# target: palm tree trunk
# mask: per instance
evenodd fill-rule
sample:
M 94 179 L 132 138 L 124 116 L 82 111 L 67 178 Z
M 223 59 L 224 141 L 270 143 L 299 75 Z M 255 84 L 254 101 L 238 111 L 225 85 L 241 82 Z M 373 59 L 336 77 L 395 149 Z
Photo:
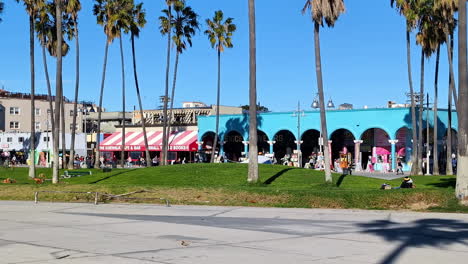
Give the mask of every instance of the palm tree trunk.
M 419 172 L 417 158 L 418 149 L 417 142 L 416 112 L 415 107 L 414 92 L 412 79 L 411 64 L 411 50 L 410 37 L 410 33 L 407 29 L 406 33 L 407 49 L 407 58 L 408 74 L 408 78 L 410 90 L 411 102 L 411 110 L 412 130 L 411 128 L 412 134 L 412 149 L 411 158 L 412 164 L 411 175 L 415 175 Z
M 121 160 L 121 166 L 123 169 L 125 162 L 125 138 L 126 130 L 125 132 L 126 127 L 125 120 L 125 75 L 124 60 L 123 49 L 122 38 L 121 36 L 119 37 L 120 45 L 121 67 L 122 81 L 122 131 Z
M 213 152 L 211 156 L 211 163 L 214 163 L 214 159 L 216 148 L 218 143 L 219 127 L 220 109 L 219 111 L 220 106 L 220 102 L 221 82 L 221 52 L 218 47 L 218 73 L 217 92 L 217 100 L 216 119 L 215 135 L 214 139 L 213 144 L 212 150 L 213 148 Z
M 325 165 L 325 181 L 328 183 L 332 183 L 331 167 L 330 166 L 331 162 L 330 158 L 331 154 L 329 146 L 326 115 L 325 108 L 325 103 L 323 87 L 322 69 L 321 62 L 320 39 L 320 25 L 315 22 L 314 27 L 315 56 L 317 82 L 319 97 L 320 114 L 321 124 L 321 129 L 323 140 L 324 157 Z
M 79 43 L 78 30 L 77 25 L 76 18 L 74 18 L 74 30 L 76 49 L 76 70 L 75 93 L 73 109 L 74 114 L 72 118 L 72 124 L 70 150 L 70 159 L 68 165 L 68 169 L 72 169 L 74 168 L 75 146 L 75 141 L 77 122 L 77 107 L 79 92 L 79 73 L 80 73 L 79 69 L 80 65 L 79 56 L 80 56 L 79 49 Z
M 454 79 L 453 64 L 453 53 L 451 48 L 451 44 L 453 44 L 453 38 L 446 34 L 447 52 L 449 63 L 449 78 L 448 101 L 448 126 L 447 130 L 446 153 L 446 175 L 453 175 L 452 158 L 452 100 L 452 93 L 455 87 Z
M 53 106 L 53 99 L 52 95 L 51 86 L 48 69 L 46 54 L 46 49 L 44 45 L 42 45 L 42 55 L 44 67 L 44 71 L 45 75 L 47 88 L 48 92 L 49 110 L 50 114 L 50 118 L 52 134 L 52 138 L 55 138 L 53 134 L 55 125 Z M 48 124 L 47 122 L 47 129 L 49 129 Z M 49 120 L 49 117 L 46 118 Z
M 168 142 L 167 143 L 167 148 L 171 147 L 170 146 L 169 137 L 170 139 L 171 133 L 171 129 L 173 117 L 173 109 L 175 94 L 176 85 L 178 69 L 179 59 L 180 52 L 176 52 L 175 64 L 174 68 L 173 85 L 171 93 L 171 99 L 169 111 L 168 116 L 168 120 L 167 129 L 166 133 Z
M 29 170 L 29 177 L 34 178 L 36 174 L 35 171 L 35 139 L 36 135 L 35 130 L 35 79 L 34 46 L 34 17 L 30 15 L 29 19 L 30 31 L 30 57 L 31 91 L 31 121 L 30 125 L 31 129 L 30 142 L 30 153 L 29 157 L 30 161 Z
M 167 165 L 167 148 L 168 142 L 167 127 L 168 122 L 167 113 L 168 104 L 169 84 L 170 63 L 171 47 L 171 34 L 172 28 L 169 28 L 168 34 L 167 53 L 166 71 L 165 92 L 163 101 L 163 130 L 162 149 L 160 153 L 161 157 L 161 165 Z M 168 18 L 169 24 L 171 24 L 172 16 L 171 6 L 169 3 L 168 10 Z
M 97 124 L 96 139 L 96 148 L 95 161 L 94 167 L 99 169 L 100 165 L 100 148 L 99 150 L 100 144 L 100 133 L 101 127 L 102 105 L 103 97 L 105 82 L 106 72 L 107 60 L 109 44 L 109 40 L 106 40 L 105 51 L 103 67 L 102 79 L 101 84 L 99 101 L 98 116 Z
M 60 110 L 61 114 L 61 131 L 62 155 L 62 169 L 65 169 L 66 165 L 66 156 L 67 152 L 66 145 L 66 137 L 65 122 L 66 118 L 65 113 L 65 102 L 63 94 L 63 86 L 62 84 L 61 91 L 61 95 L 62 93 L 61 100 Z
M 256 35 L 255 0 L 249 0 L 248 4 L 249 10 L 249 53 L 250 57 L 249 70 L 250 74 L 249 81 L 249 146 L 248 156 L 249 158 L 248 173 L 248 183 L 256 183 L 258 180 L 258 157 L 257 134 L 257 103 L 256 80 Z
M 60 112 L 60 101 L 62 97 L 62 35 L 62 19 L 61 2 L 60 0 L 56 0 L 56 17 L 57 25 L 56 29 L 57 35 L 57 40 L 56 53 L 57 57 L 56 78 L 56 86 L 55 109 L 56 109 L 54 118 L 56 126 L 54 128 L 54 135 L 58 137 L 53 141 L 54 149 L 54 155 L 53 176 L 52 183 L 57 184 L 59 180 L 59 156 L 58 158 L 59 150 L 59 142 L 58 135 L 59 137 Z
M 451 48 L 450 49 L 449 53 L 452 55 L 448 58 L 452 61 L 450 63 L 449 61 L 449 66 L 452 67 L 452 71 L 454 84 L 452 92 L 453 98 L 453 103 L 455 107 L 456 111 L 458 108 L 458 102 L 457 89 L 456 89 L 454 73 L 453 68 L 453 59 L 454 41 L 454 35 L 453 32 L 450 36 L 450 47 L 447 43 L 447 48 Z
M 434 136 L 433 157 L 433 174 L 435 175 L 439 175 L 438 152 L 438 105 L 437 107 L 438 99 L 438 75 L 439 71 L 440 53 L 440 45 L 438 45 L 436 57 L 436 62 L 434 90 L 434 133 L 433 138 Z
M 135 51 L 135 47 L 134 34 L 131 34 L 132 55 L 133 61 L 134 76 L 137 95 L 140 111 L 141 121 L 143 133 L 145 148 L 146 160 L 147 166 L 151 166 L 151 159 L 149 150 L 148 139 L 146 131 L 146 123 L 144 116 L 143 109 L 140 92 L 138 78 L 137 73 L 136 56 Z
M 423 142 L 423 122 L 422 124 L 424 109 L 424 86 L 425 64 L 425 59 L 424 52 L 425 51 L 421 50 L 421 69 L 420 90 L 419 110 L 418 121 L 418 143 L 417 156 L 418 168 L 417 175 L 421 175 L 423 174 L 422 170 L 423 150 L 424 149 Z
M 459 26 L 458 49 L 459 58 L 458 62 L 459 76 L 459 95 L 458 102 L 465 102 L 462 104 L 458 104 L 458 120 L 459 124 L 458 139 L 458 150 L 456 196 L 459 200 L 464 200 L 465 203 L 468 198 L 468 104 L 466 103 L 468 100 L 468 90 L 467 67 L 467 45 L 466 8 L 466 0 L 459 0 Z

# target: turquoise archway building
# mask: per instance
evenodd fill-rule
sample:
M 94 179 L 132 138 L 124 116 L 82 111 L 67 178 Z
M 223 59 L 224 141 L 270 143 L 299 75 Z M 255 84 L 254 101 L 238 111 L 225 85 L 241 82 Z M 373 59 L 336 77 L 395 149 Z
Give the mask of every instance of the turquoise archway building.
M 365 132 L 371 129 L 378 129 L 385 132 L 391 146 L 392 167 L 395 168 L 396 145 L 398 141 L 398 132 L 402 129 L 407 128 L 405 149 L 407 154 L 411 153 L 411 112 L 410 108 L 378 108 L 376 109 L 332 110 L 327 110 L 327 118 L 328 138 L 330 139 L 334 132 L 345 129 L 350 132 L 355 140 L 355 144 L 359 144 Z M 294 136 L 296 140 L 303 137 L 304 133 L 311 130 L 320 131 L 320 118 L 319 111 L 306 111 L 300 114 L 300 126 L 298 129 L 298 120 L 297 113 L 293 112 L 262 113 L 258 114 L 258 129 L 265 133 L 269 140 L 270 148 L 270 152 L 273 152 L 273 144 L 275 137 L 279 131 L 290 131 Z M 224 142 L 225 137 L 231 132 L 234 131 L 241 135 L 245 144 L 249 138 L 248 131 L 249 117 L 246 113 L 242 115 L 224 115 L 220 116 L 219 136 L 220 142 Z M 200 116 L 198 120 L 198 141 L 201 143 L 206 135 L 215 131 L 215 116 Z M 448 111 L 443 109 L 439 109 L 437 122 L 438 126 L 438 134 L 437 136 L 439 144 L 443 144 L 443 140 L 448 130 Z M 425 110 L 423 113 L 423 128 L 426 128 L 426 116 L 430 117 L 428 119 L 430 128 L 434 127 L 434 114 L 432 110 Z M 456 112 L 452 112 L 452 130 L 458 131 L 457 123 L 458 124 Z M 222 144 L 220 151 L 222 151 Z

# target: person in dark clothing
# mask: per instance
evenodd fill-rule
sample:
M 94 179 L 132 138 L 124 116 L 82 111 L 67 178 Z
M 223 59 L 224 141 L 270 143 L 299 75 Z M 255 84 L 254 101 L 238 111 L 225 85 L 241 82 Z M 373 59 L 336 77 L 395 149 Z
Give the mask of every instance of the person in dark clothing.
M 413 180 L 409 177 L 408 176 L 404 178 L 402 184 L 401 183 L 400 188 L 414 188 L 415 186 L 414 187 Z

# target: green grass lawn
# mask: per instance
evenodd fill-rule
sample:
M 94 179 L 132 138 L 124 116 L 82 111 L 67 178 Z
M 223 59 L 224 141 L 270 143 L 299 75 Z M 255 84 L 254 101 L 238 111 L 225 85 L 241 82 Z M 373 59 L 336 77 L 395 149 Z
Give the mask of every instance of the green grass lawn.
M 455 178 L 450 176 L 413 176 L 417 189 L 409 189 L 379 190 L 380 185 L 386 183 L 396 187 L 400 185 L 401 179 L 391 181 L 355 176 L 333 175 L 334 184 L 325 184 L 323 172 L 274 165 L 259 165 L 260 177 L 258 184 L 248 184 L 246 180 L 247 164 L 188 164 L 171 166 L 140 169 L 115 169 L 105 174 L 98 170 L 93 170 L 93 175 L 61 180 L 60 185 L 52 185 L 49 180 L 45 184 L 37 185 L 27 177 L 27 168 L 0 169 L 0 180 L 7 178 L 15 179 L 17 184 L 0 184 L 0 200 L 31 200 L 35 191 L 48 190 L 83 191 L 119 194 L 145 189 L 154 192 L 135 196 L 142 198 L 153 198 L 166 197 L 176 204 L 194 204 L 252 206 L 296 207 L 311 208 L 351 208 L 374 209 L 402 209 L 453 212 L 468 212 L 468 208 L 459 206 L 454 196 Z M 41 194 L 41 200 L 58 201 L 90 201 L 93 197 L 71 194 Z M 38 169 L 38 173 L 44 173 L 47 178 L 51 177 L 51 169 Z M 156 199 L 149 202 L 160 202 Z

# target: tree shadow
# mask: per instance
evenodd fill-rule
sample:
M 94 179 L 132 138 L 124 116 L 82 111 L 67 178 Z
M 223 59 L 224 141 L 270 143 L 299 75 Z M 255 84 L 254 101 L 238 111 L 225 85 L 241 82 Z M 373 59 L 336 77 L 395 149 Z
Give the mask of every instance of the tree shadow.
M 288 168 L 284 169 L 280 171 L 271 177 L 266 180 L 263 184 L 268 185 L 270 185 L 272 183 L 278 178 L 287 172 L 293 169 L 291 168 Z
M 339 178 L 336 184 L 337 187 L 340 187 L 342 183 L 347 175 L 348 174 L 342 174 Z
M 219 138 L 222 139 L 225 137 L 225 132 L 237 131 L 238 132 L 244 137 L 244 134 L 248 136 L 249 132 L 249 125 L 250 119 L 248 114 L 243 112 L 242 117 L 230 118 L 226 121 L 225 126 L 225 130 L 226 131 L 219 134 Z M 263 118 L 261 114 L 257 114 L 257 127 L 258 129 L 262 127 L 263 122 Z M 247 138 L 244 138 L 244 140 L 247 140 Z
M 429 183 L 428 185 L 440 188 L 455 188 L 456 184 L 456 178 L 449 178 L 445 179 L 440 179 L 440 182 L 434 183 Z
M 122 171 L 118 173 L 113 174 L 108 176 L 95 181 L 88 183 L 91 184 L 96 184 L 103 181 L 110 179 L 110 178 L 124 174 L 137 170 L 138 169 L 129 169 L 131 170 Z
M 396 263 L 398 259 L 406 249 L 413 247 L 442 247 L 457 243 L 468 246 L 468 224 L 457 220 L 441 219 L 422 219 L 407 223 L 398 223 L 387 220 L 378 220 L 373 222 L 358 224 L 359 227 L 364 228 L 361 233 L 377 235 L 391 242 L 400 242 L 401 244 L 383 259 L 379 264 L 385 264 Z

